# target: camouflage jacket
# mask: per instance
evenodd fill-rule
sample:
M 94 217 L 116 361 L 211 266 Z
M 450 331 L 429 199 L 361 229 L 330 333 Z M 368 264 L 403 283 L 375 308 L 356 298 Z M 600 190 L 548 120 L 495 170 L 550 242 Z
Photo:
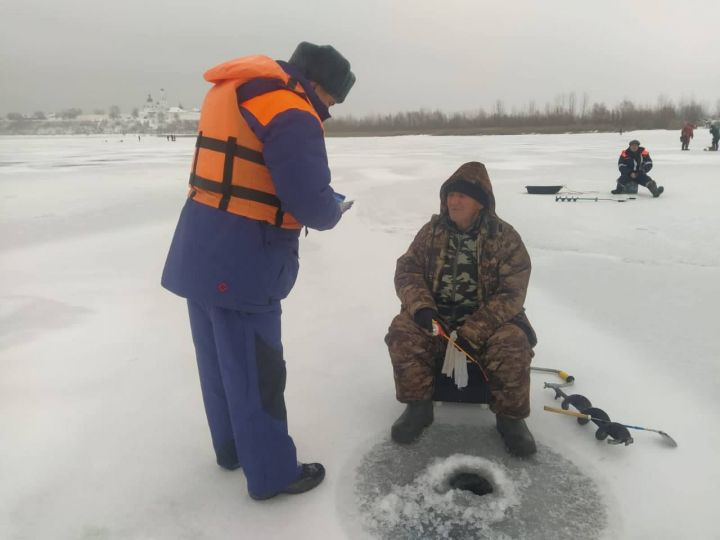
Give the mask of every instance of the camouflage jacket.
M 441 273 L 439 288 L 434 296 L 439 313 L 445 322 L 453 329 L 462 325 L 466 318 L 478 309 L 478 245 L 477 238 L 480 227 L 480 219 L 477 219 L 467 231 L 459 231 L 450 220 L 446 220 L 449 229 L 448 238 L 448 243 Z
M 479 230 L 477 237 L 477 309 L 465 319 L 458 333 L 478 348 L 504 323 L 513 322 L 525 331 L 533 347 L 537 342 L 535 334 L 524 312 L 523 305 L 526 295 L 531 269 L 530 258 L 520 236 L 511 225 L 500 219 L 495 213 L 495 203 L 489 178 L 483 164 L 474 161 L 461 166 L 440 189 L 441 215 L 435 215 L 420 229 L 407 252 L 398 259 L 395 276 L 395 287 L 403 309 L 412 316 L 421 308 L 438 309 L 437 302 L 442 285 L 442 276 L 448 249 L 450 229 L 446 200 L 447 194 L 444 189 L 449 182 L 459 176 L 469 181 L 479 183 L 488 198 L 489 205 L 481 211 Z

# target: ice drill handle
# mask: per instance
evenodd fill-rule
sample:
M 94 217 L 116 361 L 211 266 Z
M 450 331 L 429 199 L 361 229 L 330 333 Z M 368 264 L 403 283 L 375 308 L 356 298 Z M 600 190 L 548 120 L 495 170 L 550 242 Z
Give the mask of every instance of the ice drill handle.
M 583 418 L 589 420 L 592 418 L 591 416 L 577 412 L 562 409 L 546 405 L 544 408 L 545 411 L 557 413 L 578 418 Z

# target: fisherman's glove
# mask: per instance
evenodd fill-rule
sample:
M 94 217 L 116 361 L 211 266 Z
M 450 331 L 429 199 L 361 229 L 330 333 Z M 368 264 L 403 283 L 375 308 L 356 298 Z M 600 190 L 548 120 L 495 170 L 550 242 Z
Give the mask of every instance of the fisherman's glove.
M 422 308 L 417 311 L 413 317 L 416 324 L 425 330 L 431 333 L 433 332 L 433 328 L 432 323 L 433 319 L 439 321 L 440 317 L 438 311 L 432 308 Z

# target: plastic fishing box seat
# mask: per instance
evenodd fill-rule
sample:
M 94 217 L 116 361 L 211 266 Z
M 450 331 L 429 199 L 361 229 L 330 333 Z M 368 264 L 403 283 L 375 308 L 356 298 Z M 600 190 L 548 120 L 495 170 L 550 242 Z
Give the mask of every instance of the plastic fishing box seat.
M 623 194 L 638 194 L 638 182 L 630 181 L 626 183 L 619 183 L 618 186 L 622 191 Z
M 486 404 L 490 403 L 491 394 L 489 386 L 485 381 L 479 367 L 474 363 L 468 361 L 468 386 L 461 389 L 457 388 L 452 377 L 449 377 L 441 373 L 443 360 L 441 357 L 436 363 L 434 389 L 432 401 L 448 402 L 467 403 Z

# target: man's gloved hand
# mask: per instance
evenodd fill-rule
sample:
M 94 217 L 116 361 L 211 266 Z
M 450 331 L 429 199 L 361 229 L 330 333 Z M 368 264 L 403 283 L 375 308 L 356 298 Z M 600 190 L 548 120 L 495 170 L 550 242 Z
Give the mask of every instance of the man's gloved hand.
M 414 314 L 413 318 L 416 324 L 425 330 L 431 333 L 433 332 L 432 321 L 434 319 L 440 321 L 439 313 L 435 309 L 431 308 L 422 308 Z
M 339 202 L 340 210 L 341 210 L 341 214 L 343 214 L 353 206 L 354 202 L 354 200 L 349 200 L 351 201 L 345 201 Z

